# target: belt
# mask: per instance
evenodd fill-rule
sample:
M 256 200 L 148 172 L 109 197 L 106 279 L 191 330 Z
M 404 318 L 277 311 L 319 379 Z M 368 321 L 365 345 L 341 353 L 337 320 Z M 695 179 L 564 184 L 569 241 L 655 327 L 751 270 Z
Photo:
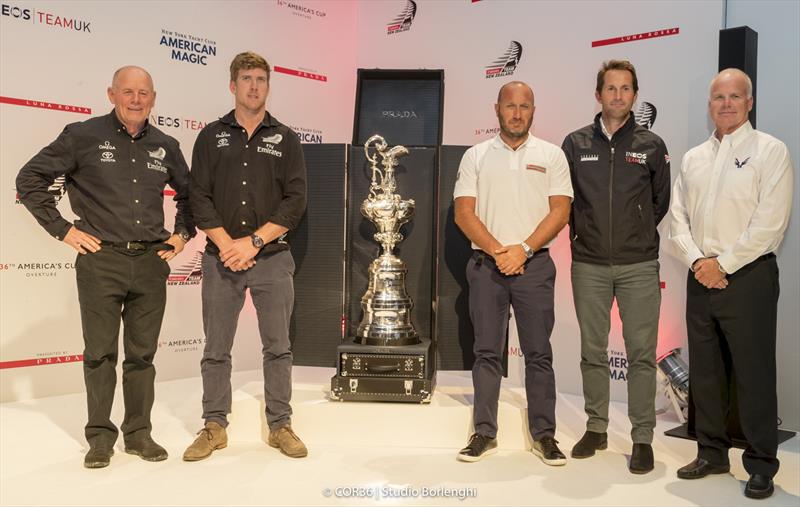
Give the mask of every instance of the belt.
M 162 241 L 154 241 L 150 242 L 144 241 L 116 242 L 101 241 L 101 246 L 108 246 L 116 248 L 139 251 L 143 251 L 147 250 L 151 248 L 155 245 L 163 243 Z

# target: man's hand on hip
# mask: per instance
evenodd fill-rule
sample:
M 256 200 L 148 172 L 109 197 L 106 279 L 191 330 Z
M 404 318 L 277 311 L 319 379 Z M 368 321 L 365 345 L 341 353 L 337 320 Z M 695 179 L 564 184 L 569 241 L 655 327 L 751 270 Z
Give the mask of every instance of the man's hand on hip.
M 74 225 L 71 226 L 63 240 L 67 244 L 73 248 L 81 254 L 85 254 L 89 252 L 94 253 L 101 249 L 100 240 L 92 235 L 79 230 Z

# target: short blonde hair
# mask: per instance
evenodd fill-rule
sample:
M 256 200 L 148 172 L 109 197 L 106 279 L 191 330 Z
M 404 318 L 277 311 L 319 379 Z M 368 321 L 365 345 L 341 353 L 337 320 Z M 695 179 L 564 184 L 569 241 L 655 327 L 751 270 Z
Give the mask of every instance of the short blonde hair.
M 251 51 L 247 51 L 236 55 L 230 65 L 230 77 L 231 81 L 236 81 L 240 70 L 248 70 L 256 68 L 265 70 L 267 74 L 267 82 L 269 80 L 271 69 L 267 61 L 261 56 Z

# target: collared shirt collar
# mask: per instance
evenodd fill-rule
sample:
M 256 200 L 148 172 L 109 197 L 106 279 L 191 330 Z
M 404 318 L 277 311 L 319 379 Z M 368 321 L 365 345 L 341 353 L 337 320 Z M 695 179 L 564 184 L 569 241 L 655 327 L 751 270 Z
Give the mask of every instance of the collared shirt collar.
M 734 131 L 735 132 L 723 136 L 722 141 L 727 141 L 734 147 L 741 143 L 745 139 L 747 138 L 754 129 L 748 120 Z M 721 145 L 721 141 L 716 138 L 716 129 L 709 137 L 715 149 Z
M 636 124 L 635 118 L 633 112 L 630 112 L 627 119 L 623 125 L 612 134 L 609 133 L 602 120 L 602 111 L 596 114 L 594 122 L 595 128 L 598 133 L 603 135 L 609 141 L 615 136 L 621 136 L 626 132 L 633 129 Z
M 109 116 L 114 127 L 119 131 L 125 132 L 128 135 L 134 139 L 138 139 L 144 137 L 147 133 L 149 129 L 149 121 L 150 120 L 146 119 L 142 128 L 135 136 L 131 136 L 126 127 L 119 119 L 114 108 L 109 115 Z
M 529 148 L 534 147 L 534 138 L 529 131 L 528 137 L 524 143 L 523 143 L 515 150 L 508 146 L 498 133 L 493 139 L 492 146 L 495 148 L 504 148 L 510 151 L 519 151 L 522 147 Z
M 242 127 L 238 123 L 235 116 L 235 109 L 220 118 L 221 122 L 232 127 Z M 272 115 L 266 110 L 264 116 L 260 124 L 265 127 L 277 126 L 279 125 Z

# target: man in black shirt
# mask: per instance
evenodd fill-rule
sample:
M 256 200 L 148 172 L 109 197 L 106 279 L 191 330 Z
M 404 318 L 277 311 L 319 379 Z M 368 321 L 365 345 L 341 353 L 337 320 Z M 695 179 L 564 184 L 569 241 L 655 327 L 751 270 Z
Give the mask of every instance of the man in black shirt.
M 268 443 L 290 457 L 305 457 L 307 448 L 291 429 L 291 381 L 292 353 L 290 348 L 289 327 L 294 298 L 293 282 L 294 262 L 284 238 L 287 232 L 298 225 L 306 206 L 306 171 L 300 141 L 296 134 L 264 110 L 269 88 L 269 66 L 262 56 L 248 52 L 235 56 L 230 68 L 230 89 L 235 98 L 235 109 L 203 129 L 198 136 L 193 151 L 190 194 L 196 221 L 207 236 L 207 246 L 203 261 L 202 305 L 206 343 L 202 360 L 204 427 L 182 457 L 187 461 L 198 461 L 227 445 L 227 416 L 231 411 L 231 351 L 238 321 L 248 287 L 256 310 L 262 343 L 266 416 L 270 431 Z
M 87 391 L 88 417 L 85 434 L 90 447 L 83 464 L 90 469 L 109 465 L 119 431 L 110 419 L 115 388 L 120 316 L 124 324 L 123 387 L 125 414 L 121 427 L 126 451 L 149 461 L 160 461 L 167 458 L 167 451 L 152 440 L 150 415 L 154 399 L 154 358 L 166 301 L 166 279 L 169 273 L 168 261 L 180 252 L 195 230 L 189 208 L 188 193 L 188 169 L 177 142 L 147 122 L 156 97 L 151 76 L 143 68 L 126 66 L 115 73 L 107 94 L 115 109 L 107 115 L 68 125 L 53 143 L 43 149 L 21 169 L 16 182 L 21 201 L 50 235 L 65 242 L 79 252 L 75 265 L 84 340 L 84 374 Z M 78 217 L 72 225 L 62 217 L 48 188 L 59 176 L 65 176 L 66 189 L 73 210 Z M 177 211 L 173 235 L 164 229 L 163 190 L 168 183 L 176 192 Z
M 629 471 L 638 474 L 649 473 L 655 467 L 651 442 L 655 425 L 656 351 L 661 294 L 659 280 L 659 235 L 656 227 L 666 214 L 670 195 L 670 173 L 669 158 L 665 144 L 659 136 L 637 124 L 631 109 L 637 97 L 638 81 L 634 66 L 626 60 L 611 60 L 602 65 L 597 75 L 595 97 L 602 107 L 592 123 L 568 135 L 562 146 L 569 164 L 575 196 L 570 217 L 573 298 L 581 334 L 581 369 L 587 419 L 586 432 L 571 451 L 572 458 L 589 458 L 598 450 L 607 448 L 608 411 L 610 395 L 610 374 L 607 354 L 612 302 L 617 300 L 628 364 L 628 412 L 631 425 L 632 448 Z

